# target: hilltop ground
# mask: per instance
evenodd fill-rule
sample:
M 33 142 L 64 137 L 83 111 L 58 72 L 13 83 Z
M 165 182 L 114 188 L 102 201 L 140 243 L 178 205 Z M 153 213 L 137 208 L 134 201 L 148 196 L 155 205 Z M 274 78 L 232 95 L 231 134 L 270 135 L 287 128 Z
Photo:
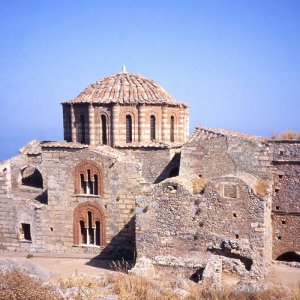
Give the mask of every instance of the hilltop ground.
M 88 275 L 109 274 L 113 273 L 112 266 L 112 261 L 108 260 L 97 260 L 70 258 L 35 257 L 27 258 L 25 256 L 21 257 L 11 256 L 2 256 L 0 260 L 8 259 L 21 264 L 27 263 L 34 264 L 51 272 L 52 274 L 52 281 L 56 281 L 61 278 L 67 278 L 76 272 L 83 273 Z M 278 262 L 274 262 L 271 267 L 268 275 L 264 281 L 270 283 L 279 284 L 287 287 L 296 288 L 300 288 L 300 268 L 292 267 Z M 231 286 L 236 284 L 240 279 L 232 275 L 224 273 L 223 276 L 224 285 Z

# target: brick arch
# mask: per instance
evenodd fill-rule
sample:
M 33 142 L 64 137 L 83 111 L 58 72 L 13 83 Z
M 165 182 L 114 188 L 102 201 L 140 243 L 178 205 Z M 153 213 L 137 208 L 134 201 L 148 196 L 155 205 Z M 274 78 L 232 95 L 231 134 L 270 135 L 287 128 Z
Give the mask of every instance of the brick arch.
M 96 203 L 94 202 L 88 201 L 86 202 L 81 204 L 76 207 L 73 214 L 73 242 L 76 246 L 82 243 L 81 238 L 81 233 L 80 222 L 83 220 L 84 224 L 88 224 L 88 212 L 91 212 L 92 220 L 92 225 L 95 229 L 96 227 L 96 222 L 100 222 L 100 228 L 99 235 L 98 237 L 100 242 L 100 246 L 105 246 L 106 244 L 106 218 L 104 212 L 100 206 Z
M 97 187 L 98 185 L 98 195 L 104 196 L 102 195 L 104 194 L 103 187 L 103 171 L 101 167 L 93 161 L 89 161 L 85 160 L 80 163 L 75 167 L 74 174 L 74 182 L 75 194 L 82 194 L 81 185 L 81 176 L 83 176 L 85 181 L 89 180 L 88 179 L 87 177 L 88 175 L 87 170 L 90 170 L 90 175 L 91 173 L 93 178 L 92 181 L 94 180 L 94 175 L 98 175 Z

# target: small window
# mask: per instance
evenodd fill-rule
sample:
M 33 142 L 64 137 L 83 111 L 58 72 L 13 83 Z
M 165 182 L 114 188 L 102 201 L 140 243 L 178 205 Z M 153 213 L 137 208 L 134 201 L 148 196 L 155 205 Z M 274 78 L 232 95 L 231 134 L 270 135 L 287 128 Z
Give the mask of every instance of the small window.
M 150 117 L 150 140 L 155 140 L 156 138 L 156 122 L 155 117 L 156 116 L 152 115 Z
M 281 234 L 280 236 L 279 234 L 277 237 L 278 240 L 281 240 L 282 238 Z
M 174 116 L 171 116 L 170 125 L 170 141 L 173 142 L 175 141 L 175 121 Z
M 22 223 L 21 226 L 22 224 L 22 230 L 21 235 L 22 233 L 22 238 L 25 240 L 30 241 L 32 240 L 31 237 L 30 224 L 26 223 Z
M 281 208 L 278 206 L 276 206 L 275 209 L 278 210 Z
M 84 115 L 81 115 L 80 118 L 81 134 L 81 138 L 80 142 L 83 144 L 87 143 L 86 142 L 85 137 L 85 120 Z
M 237 214 L 235 213 L 233 213 L 233 217 L 236 218 L 237 218 Z
M 101 120 L 102 136 L 102 143 L 103 145 L 107 145 L 107 140 L 108 142 L 107 135 L 107 119 L 105 115 L 101 115 Z
M 132 136 L 132 117 L 130 115 L 126 115 L 126 143 L 131 143 L 133 139 Z
M 283 175 L 281 174 L 277 176 L 280 178 L 278 179 L 282 179 L 283 177 Z
M 282 225 L 286 225 L 286 220 L 281 220 Z

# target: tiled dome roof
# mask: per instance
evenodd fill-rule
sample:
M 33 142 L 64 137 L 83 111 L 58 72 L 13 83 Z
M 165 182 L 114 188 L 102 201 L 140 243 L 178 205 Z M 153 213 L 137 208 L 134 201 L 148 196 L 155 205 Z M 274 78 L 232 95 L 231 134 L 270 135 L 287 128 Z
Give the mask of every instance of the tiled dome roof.
M 106 77 L 93 83 L 83 90 L 75 99 L 70 102 L 75 103 L 108 103 L 131 104 L 137 104 L 141 103 L 148 104 L 154 104 L 185 105 L 184 103 L 176 101 L 174 98 L 159 85 L 152 80 L 140 75 L 132 74 L 123 72 L 121 73 Z

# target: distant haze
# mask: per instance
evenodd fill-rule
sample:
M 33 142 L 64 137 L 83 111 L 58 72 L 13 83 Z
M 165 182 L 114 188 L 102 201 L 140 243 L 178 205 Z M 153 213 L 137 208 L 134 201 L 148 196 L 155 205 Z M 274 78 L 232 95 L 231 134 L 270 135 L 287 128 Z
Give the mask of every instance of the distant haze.
M 279 0 L 211 1 L 190 0 L 184 1 L 69 1 L 47 0 L 43 1 L 1 0 L 0 5 L 1 26 L 0 31 L 0 97 L 1 137 L 0 161 L 17 154 L 19 148 L 33 139 L 48 140 L 63 140 L 61 102 L 75 97 L 87 86 L 98 79 L 121 71 L 122 65 L 126 65 L 128 72 L 141 74 L 159 83 L 176 99 L 190 104 L 190 121 L 191 133 L 195 126 L 201 124 L 209 127 L 224 128 L 265 136 L 288 129 L 300 131 L 300 1 Z

